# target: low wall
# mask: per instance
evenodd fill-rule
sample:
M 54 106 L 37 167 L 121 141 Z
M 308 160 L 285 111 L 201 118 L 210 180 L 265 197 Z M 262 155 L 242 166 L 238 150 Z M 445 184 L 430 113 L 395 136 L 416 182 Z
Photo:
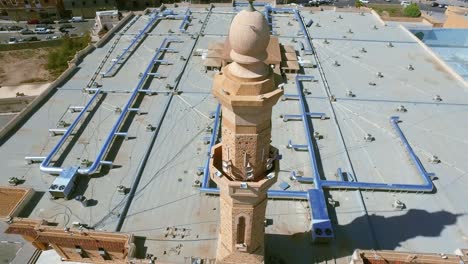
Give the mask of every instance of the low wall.
M 434 18 L 430 16 L 425 13 L 422 13 L 422 15 L 423 19 L 427 21 L 429 23 L 433 25 L 433 27 L 440 28 L 444 26 L 444 23 L 435 19 Z
M 74 57 L 70 62 L 69 60 L 69 65 L 73 64 L 77 65 L 80 64 L 83 58 L 90 53 L 96 48 L 94 45 L 88 44 L 87 47 L 77 52 Z
M 381 19 L 385 21 L 403 22 L 422 22 L 423 20 L 423 18 L 421 17 L 415 17 L 417 18 L 411 17 L 391 17 L 381 16 Z
M 423 47 L 423 49 L 431 55 L 441 67 L 451 75 L 462 84 L 466 87 L 468 87 L 468 82 L 464 80 L 464 78 L 457 73 L 429 47 L 405 27 L 403 25 L 399 25 L 402 30 L 409 34 L 412 39 L 416 42 Z
M 38 96 L 26 107 L 14 118 L 7 123 L 0 131 L 0 146 L 2 145 L 5 137 L 16 127 L 21 123 L 21 121 L 46 99 L 57 87 L 61 85 L 69 78 L 74 74 L 77 68 L 76 64 L 71 64 L 69 68 L 58 77 L 55 81 L 51 83 L 49 87 Z
M 372 9 L 365 7 L 358 8 L 354 7 L 349 7 L 339 8 L 335 7 L 335 12 L 342 12 L 359 13 L 371 13 L 372 11 Z
M 416 22 L 414 23 L 426 22 L 430 24 L 434 27 L 443 27 L 443 23 L 424 13 L 421 14 L 421 17 L 415 17 L 417 18 L 411 17 L 396 17 L 380 16 L 376 11 L 371 9 L 371 13 L 384 25 L 386 24 L 385 21 L 402 22 Z
M 119 31 L 122 27 L 130 21 L 130 19 L 134 17 L 134 13 L 132 12 L 131 12 L 121 20 L 120 20 L 118 24 L 116 25 L 110 30 L 97 42 L 93 45 L 97 48 L 99 48 L 105 45 L 109 40 L 111 38 L 114 36 L 115 32 Z
M 19 215 L 24 207 L 26 206 L 33 196 L 35 192 L 33 188 L 10 186 L 0 186 L 0 199 L 2 202 L 0 205 L 0 220 L 7 221 L 11 218 Z
M 52 47 L 59 46 L 63 43 L 63 39 L 57 39 L 57 40 L 37 41 L 12 44 L 0 44 L 0 51 L 20 50 L 21 49 L 34 49 L 46 47 Z
M 375 10 L 371 9 L 371 12 L 377 19 L 381 24 L 381 25 L 385 26 L 386 24 L 385 22 Z

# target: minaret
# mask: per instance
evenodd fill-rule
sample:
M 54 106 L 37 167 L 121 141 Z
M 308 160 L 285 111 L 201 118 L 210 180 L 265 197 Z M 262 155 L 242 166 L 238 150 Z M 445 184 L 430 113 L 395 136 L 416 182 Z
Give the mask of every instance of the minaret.
M 230 55 L 233 62 L 223 68 L 221 72 L 213 78 L 213 94 L 218 100 L 222 106 L 222 142 L 213 147 L 210 163 L 210 178 L 216 182 L 220 190 L 220 231 L 217 252 L 217 263 L 263 263 L 264 257 L 264 224 L 267 201 L 267 191 L 277 180 L 276 172 L 279 168 L 277 160 L 277 150 L 270 145 L 271 137 L 271 122 L 272 108 L 284 92 L 276 87 L 273 70 L 263 62 L 267 57 L 267 48 L 270 38 L 269 27 L 265 18 L 260 12 L 256 11 L 251 2 L 249 6 L 234 17 L 230 29 L 228 40 L 232 49 Z

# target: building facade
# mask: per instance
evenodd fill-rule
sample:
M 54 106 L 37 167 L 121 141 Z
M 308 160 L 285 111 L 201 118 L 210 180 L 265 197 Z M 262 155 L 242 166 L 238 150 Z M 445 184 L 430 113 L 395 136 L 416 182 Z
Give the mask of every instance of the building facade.
M 77 228 L 59 228 L 54 225 L 43 220 L 38 220 L 26 218 L 13 218 L 10 222 L 5 234 L 16 234 L 20 235 L 38 249 L 42 250 L 46 250 L 52 247 L 63 260 L 90 263 L 128 263 L 135 251 L 134 239 L 133 234 L 107 232 L 103 232 L 84 229 L 83 227 Z
M 61 8 L 63 6 L 61 0 L 0 0 L 0 16 L 3 17 L 18 21 L 23 20 L 35 19 L 54 18 L 59 17 Z

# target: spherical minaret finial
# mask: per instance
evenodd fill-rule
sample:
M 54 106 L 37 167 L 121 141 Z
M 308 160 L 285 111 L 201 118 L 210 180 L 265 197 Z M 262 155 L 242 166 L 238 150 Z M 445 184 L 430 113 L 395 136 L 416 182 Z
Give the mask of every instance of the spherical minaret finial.
M 266 60 L 267 55 L 266 50 L 268 45 L 270 36 L 269 27 L 266 20 L 263 15 L 254 8 L 252 1 L 250 1 L 247 9 L 243 10 L 235 16 L 231 24 L 229 35 L 229 40 L 232 48 L 231 57 L 234 61 L 243 64 L 248 64 Z
M 229 34 L 229 41 L 232 49 L 230 55 L 233 61 L 238 64 L 233 68 L 237 68 L 237 71 L 241 71 L 240 67 L 241 67 L 248 71 L 253 71 L 258 75 L 263 75 L 266 70 L 259 71 L 267 57 L 267 49 L 270 39 L 270 29 L 266 20 L 262 13 L 258 12 L 253 6 L 253 1 L 249 1 L 248 7 L 237 14 L 234 18 L 231 24 Z

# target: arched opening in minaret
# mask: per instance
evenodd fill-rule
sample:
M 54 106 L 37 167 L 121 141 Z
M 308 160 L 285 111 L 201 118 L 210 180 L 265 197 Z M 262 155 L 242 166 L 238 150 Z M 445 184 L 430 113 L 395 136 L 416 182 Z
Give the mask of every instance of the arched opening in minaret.
M 246 217 L 242 216 L 240 218 L 239 216 L 237 227 L 237 235 L 236 244 L 239 245 L 245 245 L 245 229 L 246 227 L 245 218 Z

